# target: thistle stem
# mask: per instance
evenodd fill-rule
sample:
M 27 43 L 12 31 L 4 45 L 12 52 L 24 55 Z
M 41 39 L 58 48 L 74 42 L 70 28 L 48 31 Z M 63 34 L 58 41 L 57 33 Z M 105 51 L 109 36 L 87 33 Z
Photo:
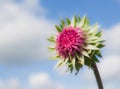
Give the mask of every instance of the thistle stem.
M 104 89 L 103 86 L 101 78 L 96 64 L 97 63 L 93 62 L 93 68 L 92 68 L 94 72 L 94 73 L 98 86 L 99 89 Z

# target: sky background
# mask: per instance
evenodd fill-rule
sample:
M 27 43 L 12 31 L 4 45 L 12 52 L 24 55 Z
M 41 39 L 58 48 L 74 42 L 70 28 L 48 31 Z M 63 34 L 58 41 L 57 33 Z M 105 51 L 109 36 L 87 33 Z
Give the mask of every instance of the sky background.
M 100 59 L 100 63 L 96 65 L 98 65 L 103 82 L 104 88 L 107 89 L 120 89 L 120 38 L 120 0 L 0 0 L 0 89 L 97 89 L 97 85 L 92 70 L 85 67 L 81 70 L 77 76 L 73 75 L 75 74 L 64 73 L 62 69 L 58 70 L 54 68 L 57 61 L 50 61 L 50 54 L 47 48 L 50 44 L 46 39 L 52 34 L 55 33 L 54 25 L 59 23 L 60 18 L 65 18 L 67 17 L 72 18 L 73 15 L 81 16 L 87 15 L 92 25 L 97 21 L 100 25 L 103 32 L 103 37 L 106 41 L 106 47 L 102 49 L 103 59 Z

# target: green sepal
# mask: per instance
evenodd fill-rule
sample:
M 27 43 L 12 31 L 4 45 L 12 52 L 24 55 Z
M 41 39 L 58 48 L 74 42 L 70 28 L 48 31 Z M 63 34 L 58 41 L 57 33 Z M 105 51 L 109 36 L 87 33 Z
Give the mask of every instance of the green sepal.
M 56 66 L 59 67 L 63 65 L 64 61 L 62 58 L 57 64 Z
M 77 19 L 76 15 L 75 17 L 74 15 L 74 27 L 76 27 Z
M 78 60 L 81 65 L 84 65 L 84 56 L 82 56 L 76 55 L 76 56 Z
M 96 61 L 94 62 L 99 62 L 98 58 L 94 55 L 92 58 L 92 60 Z
M 104 47 L 106 45 L 102 44 L 98 44 L 100 45 L 96 46 L 100 49 Z
M 102 31 L 100 31 L 94 36 L 101 37 L 102 35 Z
M 55 29 L 56 28 L 58 32 L 62 32 L 62 30 L 59 26 L 55 25 Z
M 81 61 L 81 64 L 84 65 L 85 59 L 84 61 L 84 56 L 82 56 L 80 57 Z
M 98 23 L 94 24 L 96 25 L 91 26 L 91 29 L 89 30 L 89 34 L 93 34 L 92 35 L 96 34 L 97 31 L 99 27 Z
M 64 59 L 65 64 L 67 64 L 69 60 L 68 58 L 66 59 Z
M 60 24 L 61 29 L 65 28 L 61 25 L 63 24 Z
M 100 38 L 96 39 L 98 38 L 94 39 L 90 39 L 86 40 L 86 43 L 92 44 L 95 43 L 93 44 L 98 43 L 103 43 L 103 40 L 102 42 Z
M 78 16 L 78 22 L 82 21 L 81 20 L 80 16 Z
M 91 56 L 89 56 L 88 52 L 84 51 L 82 51 L 82 54 L 87 57 L 89 58 Z
M 92 62 L 90 58 L 85 57 L 85 65 L 89 67 L 90 68 L 91 68 Z
M 87 41 L 92 41 L 99 40 L 101 38 L 94 36 L 88 36 L 87 39 Z
M 100 52 L 99 54 L 97 54 L 98 57 L 103 58 Z
M 51 51 L 55 51 L 55 47 L 48 46 L 50 47 L 48 47 L 49 51 L 53 52 Z
M 83 28 L 87 28 L 90 24 L 89 20 L 86 18 L 85 19 L 84 23 Z
M 77 26 L 82 27 L 84 27 L 84 25 L 86 21 L 86 16 L 84 16 L 81 20 L 77 25 Z
M 60 56 L 56 55 L 58 56 L 50 57 L 51 60 L 56 60 L 60 59 Z
M 49 41 L 55 43 L 55 38 L 52 36 L 51 35 L 48 39 Z
M 97 42 L 101 43 L 104 43 L 106 41 L 104 40 L 101 40 Z M 105 45 L 104 44 L 104 46 L 105 46 Z
M 71 23 L 69 19 L 67 18 L 66 17 L 66 21 L 69 26 Z
M 76 70 L 75 76 L 76 75 L 79 73 L 80 69 L 81 67 L 82 69 L 82 65 L 80 63 L 76 62 L 75 68 Z
M 96 51 L 95 53 L 98 57 L 103 58 L 100 51 Z
M 76 27 L 77 20 L 76 16 L 74 16 L 71 21 L 71 26 Z
M 61 20 L 61 24 L 64 29 L 65 23 L 63 19 L 62 18 Z
M 87 45 L 89 46 L 85 47 L 85 49 L 95 50 L 99 50 L 99 48 L 93 45 Z
M 72 59 L 72 63 L 74 68 L 75 68 L 76 59 L 74 59 L 76 58 Z
M 69 68 L 71 73 L 72 73 L 74 68 L 71 62 L 70 64 L 69 62 L 68 67 Z

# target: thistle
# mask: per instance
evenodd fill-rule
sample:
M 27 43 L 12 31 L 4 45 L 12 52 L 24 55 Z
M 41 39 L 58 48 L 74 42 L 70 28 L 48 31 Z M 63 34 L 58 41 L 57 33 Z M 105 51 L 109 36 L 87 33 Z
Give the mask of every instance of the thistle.
M 48 40 L 54 43 L 55 45 L 53 47 L 49 47 L 50 50 L 55 51 L 57 55 L 54 58 L 58 59 L 59 61 L 57 65 L 59 67 L 65 65 L 69 68 L 66 70 L 70 70 L 72 74 L 73 70 L 76 70 L 76 72 L 75 74 L 77 75 L 80 69 L 85 65 L 92 69 L 93 69 L 99 88 L 99 89 L 103 89 L 102 83 L 96 64 L 96 62 L 99 62 L 98 58 L 101 57 L 102 57 L 101 54 L 100 49 L 105 46 L 104 45 L 103 42 L 105 41 L 101 39 L 102 33 L 99 29 L 99 25 L 97 23 L 91 26 L 88 19 L 87 19 L 85 15 L 83 18 L 82 18 L 74 16 L 71 21 L 67 17 L 65 22 L 62 18 L 61 23 L 59 26 L 55 25 L 56 29 L 58 33 L 59 34 L 53 35 L 48 39 Z
M 61 19 L 61 23 L 58 27 L 57 25 L 55 26 L 57 31 L 58 31 L 58 34 L 54 35 L 51 36 L 48 40 L 54 43 L 55 44 L 54 47 L 49 47 L 49 49 L 55 51 L 57 55 L 55 58 L 57 58 L 59 61 L 57 65 L 58 66 L 67 65 L 69 70 L 71 71 L 71 74 L 75 68 L 77 74 L 82 66 L 85 65 L 91 68 L 92 68 L 93 61 L 94 62 L 99 62 L 98 57 L 102 57 L 101 54 L 100 49 L 105 46 L 104 45 L 103 42 L 104 42 L 101 38 L 102 34 L 101 31 L 97 30 L 99 29 L 99 25 L 97 23 L 94 25 L 90 26 L 89 20 L 85 16 L 82 18 L 74 16 L 71 21 L 67 18 L 66 21 L 62 20 Z

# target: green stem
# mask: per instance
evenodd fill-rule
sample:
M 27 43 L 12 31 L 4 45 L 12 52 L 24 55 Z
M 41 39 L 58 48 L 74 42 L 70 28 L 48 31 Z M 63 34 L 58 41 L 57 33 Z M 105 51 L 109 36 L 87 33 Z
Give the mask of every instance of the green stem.
M 98 86 L 99 89 L 104 89 L 103 86 L 101 78 L 96 64 L 97 63 L 93 62 L 93 68 L 92 68 L 94 72 L 95 76 Z

